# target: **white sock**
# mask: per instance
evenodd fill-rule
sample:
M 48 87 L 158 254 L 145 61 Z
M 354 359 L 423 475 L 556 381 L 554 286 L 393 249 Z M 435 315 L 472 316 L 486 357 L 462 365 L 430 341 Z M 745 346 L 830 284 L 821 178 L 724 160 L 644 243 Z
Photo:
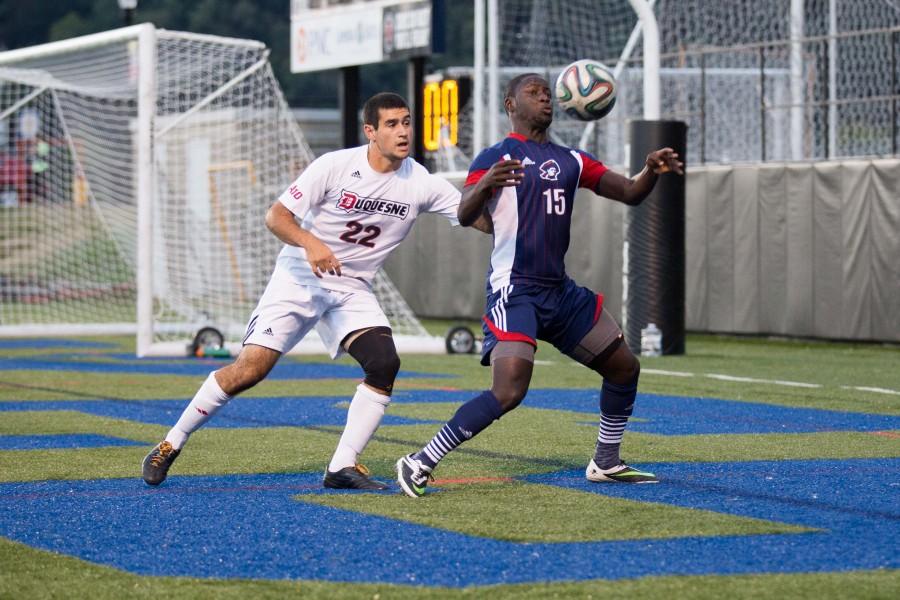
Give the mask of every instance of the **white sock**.
M 204 424 L 223 406 L 232 398 L 221 389 L 215 377 L 215 372 L 211 372 L 182 414 L 176 424 L 168 433 L 165 438 L 176 450 L 180 450 L 186 442 L 189 436 Z
M 337 448 L 328 467 L 329 471 L 336 472 L 343 468 L 355 465 L 358 457 L 363 451 L 380 424 L 387 406 L 390 402 L 390 396 L 380 394 L 360 383 L 352 400 L 348 411 L 347 422 Z

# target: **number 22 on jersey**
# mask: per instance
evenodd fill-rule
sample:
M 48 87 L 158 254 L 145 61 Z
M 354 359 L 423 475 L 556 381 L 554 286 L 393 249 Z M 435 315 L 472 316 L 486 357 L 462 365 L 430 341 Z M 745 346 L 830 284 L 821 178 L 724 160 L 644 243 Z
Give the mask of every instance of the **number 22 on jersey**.
M 381 230 L 378 226 L 374 225 L 365 226 L 357 221 L 349 221 L 346 226 L 348 230 L 339 236 L 341 240 L 351 243 L 357 244 L 371 248 L 375 247 L 373 240 L 380 235 Z M 360 237 L 360 233 L 366 234 Z

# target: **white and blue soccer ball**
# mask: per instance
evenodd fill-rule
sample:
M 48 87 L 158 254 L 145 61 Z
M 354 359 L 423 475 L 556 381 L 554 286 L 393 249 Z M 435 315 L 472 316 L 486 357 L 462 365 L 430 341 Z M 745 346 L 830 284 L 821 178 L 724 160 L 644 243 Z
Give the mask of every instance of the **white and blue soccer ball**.
M 555 98 L 560 107 L 571 117 L 584 121 L 591 121 L 601 119 L 611 111 L 616 102 L 616 83 L 611 71 L 600 62 L 589 59 L 582 59 L 572 63 L 563 69 L 557 79 L 555 87 Z

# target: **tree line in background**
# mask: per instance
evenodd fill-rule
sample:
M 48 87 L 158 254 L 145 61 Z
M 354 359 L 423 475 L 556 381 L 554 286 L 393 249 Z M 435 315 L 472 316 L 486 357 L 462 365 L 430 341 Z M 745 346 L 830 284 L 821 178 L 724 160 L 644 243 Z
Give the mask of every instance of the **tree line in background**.
M 271 50 L 270 61 L 290 105 L 294 107 L 333 107 L 337 105 L 339 76 L 336 70 L 301 75 L 290 73 L 290 0 L 139 0 L 133 19 L 134 24 L 149 22 L 160 28 L 264 41 Z M 123 27 L 123 17 L 116 0 L 0 0 L 0 50 L 15 49 Z M 452 2 L 452 8 L 446 11 L 446 53 L 432 57 L 427 71 L 447 66 L 472 64 L 473 2 L 466 0 Z M 406 62 L 362 66 L 360 70 L 361 94 L 363 98 L 382 90 L 392 90 L 406 95 Z

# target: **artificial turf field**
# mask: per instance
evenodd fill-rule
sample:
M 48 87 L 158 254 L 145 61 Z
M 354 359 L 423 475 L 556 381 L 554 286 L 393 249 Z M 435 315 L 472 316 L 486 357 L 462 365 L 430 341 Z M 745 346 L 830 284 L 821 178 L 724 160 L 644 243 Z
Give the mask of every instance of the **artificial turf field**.
M 413 500 L 393 489 L 387 493 L 324 492 L 320 477 L 337 441 L 361 370 L 349 359 L 333 363 L 324 357 L 285 358 L 266 382 L 235 400 L 192 438 L 163 486 L 149 489 L 139 478 L 140 461 L 176 419 L 209 370 L 227 363 L 202 360 L 136 360 L 131 338 L 0 340 L 0 597 L 342 597 L 385 598 L 480 597 L 898 598 L 900 587 L 900 347 L 690 336 L 685 356 L 643 359 L 639 398 L 622 448 L 625 459 L 662 477 L 659 485 L 590 484 L 582 476 L 597 434 L 599 378 L 543 344 L 530 392 L 523 405 L 442 461 L 427 497 Z M 405 356 L 393 403 L 363 459 L 375 475 L 392 482 L 394 460 L 424 444 L 461 403 L 489 384 L 489 372 L 472 356 Z

